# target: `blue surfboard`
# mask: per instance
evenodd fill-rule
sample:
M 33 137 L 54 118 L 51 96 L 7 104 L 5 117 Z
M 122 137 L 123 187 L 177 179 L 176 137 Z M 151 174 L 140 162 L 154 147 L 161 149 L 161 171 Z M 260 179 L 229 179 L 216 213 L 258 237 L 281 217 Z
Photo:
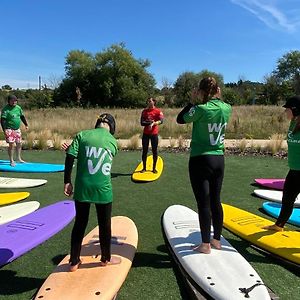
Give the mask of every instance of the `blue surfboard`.
M 0 171 L 5 172 L 11 172 L 32 173 L 45 173 L 60 172 L 64 171 L 64 164 L 56 164 L 40 163 L 36 163 L 28 162 L 22 163 L 16 162 L 16 164 L 13 168 L 10 164 L 9 160 L 0 160 Z
M 281 208 L 281 204 L 272 202 L 265 202 L 262 207 L 267 213 L 276 218 L 279 216 Z M 289 219 L 288 222 L 289 223 L 298 226 L 300 226 L 300 208 L 294 208 L 292 214 Z

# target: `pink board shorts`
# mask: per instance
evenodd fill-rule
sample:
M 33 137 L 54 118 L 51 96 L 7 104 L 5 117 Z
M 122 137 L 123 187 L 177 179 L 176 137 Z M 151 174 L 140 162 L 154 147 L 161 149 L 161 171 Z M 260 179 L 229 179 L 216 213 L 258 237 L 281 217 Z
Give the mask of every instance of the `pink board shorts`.
M 20 143 L 21 141 L 21 130 L 19 129 L 16 130 L 12 129 L 6 129 L 5 132 L 5 138 L 7 143 Z

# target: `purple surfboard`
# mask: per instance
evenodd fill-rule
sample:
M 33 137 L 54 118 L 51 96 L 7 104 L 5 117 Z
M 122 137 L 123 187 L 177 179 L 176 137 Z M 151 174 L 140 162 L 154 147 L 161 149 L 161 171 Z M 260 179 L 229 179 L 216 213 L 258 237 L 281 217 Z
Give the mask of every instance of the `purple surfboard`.
M 255 179 L 255 182 L 260 185 L 266 187 L 273 189 L 279 190 L 283 190 L 283 186 L 284 186 L 285 179 L 264 179 L 260 178 L 262 179 Z
M 7 264 L 40 244 L 54 235 L 71 222 L 75 215 L 75 209 L 74 202 L 69 200 L 64 200 L 42 208 L 25 216 L 0 226 L 0 266 Z

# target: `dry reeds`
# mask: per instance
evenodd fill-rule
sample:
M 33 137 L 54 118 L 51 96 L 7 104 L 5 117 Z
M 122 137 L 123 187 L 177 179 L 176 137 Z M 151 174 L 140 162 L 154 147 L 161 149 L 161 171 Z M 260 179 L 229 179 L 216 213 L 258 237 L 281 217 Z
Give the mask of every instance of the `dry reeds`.
M 279 151 L 283 149 L 284 134 L 273 134 L 269 139 L 269 141 L 267 145 L 267 148 L 272 154 L 273 155 L 277 154 Z
M 140 134 L 136 134 L 130 138 L 127 144 L 127 149 L 132 150 L 136 150 L 140 148 Z
M 47 139 L 40 133 L 46 130 L 46 134 L 50 140 L 58 140 L 53 147 L 58 147 L 59 139 L 72 139 L 76 133 L 82 130 L 94 128 L 95 123 L 97 118 L 100 113 L 108 112 L 114 116 L 116 120 L 116 130 L 115 137 L 118 139 L 128 139 L 138 134 L 142 134 L 143 129 L 140 122 L 141 109 L 106 109 L 59 108 L 43 109 L 24 111 L 29 124 L 29 128 L 28 132 L 23 131 L 26 142 L 26 147 L 33 148 L 34 142 L 40 139 Z M 267 139 L 274 134 L 285 134 L 288 127 L 288 121 L 283 115 L 283 108 L 276 106 L 256 106 L 234 106 L 232 116 L 227 126 L 226 135 L 226 139 Z M 162 108 L 164 115 L 164 120 L 163 124 L 159 126 L 159 133 L 162 139 L 169 139 L 170 143 L 175 144 L 173 140 L 178 140 L 178 147 L 185 147 L 184 140 L 191 138 L 192 124 L 180 125 L 176 123 L 176 118 L 180 110 L 179 108 Z M 40 142 L 38 147 L 43 147 L 48 143 Z

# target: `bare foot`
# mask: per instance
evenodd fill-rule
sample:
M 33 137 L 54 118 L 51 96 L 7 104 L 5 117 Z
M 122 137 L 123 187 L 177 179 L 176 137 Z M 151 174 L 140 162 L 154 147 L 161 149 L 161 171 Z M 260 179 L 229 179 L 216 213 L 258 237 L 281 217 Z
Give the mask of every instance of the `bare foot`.
M 10 164 L 11 167 L 15 167 L 15 165 L 16 165 L 14 161 L 11 161 Z
M 211 246 L 216 249 L 219 250 L 221 250 L 222 249 L 220 240 L 212 239 L 210 242 Z
M 19 159 L 20 164 L 21 163 L 25 163 L 26 162 L 22 159 Z
M 73 272 L 77 271 L 77 270 L 81 264 L 82 262 L 80 259 L 79 262 L 77 264 L 73 265 L 70 264 L 69 268 L 69 272 Z
M 280 232 L 284 230 L 283 227 L 280 227 L 275 224 L 271 225 L 262 227 L 262 229 L 271 230 Z
M 121 263 L 121 259 L 120 257 L 116 257 L 112 256 L 110 260 L 111 261 L 100 261 L 100 266 L 104 267 L 105 266 L 109 265 L 113 265 L 120 264 Z
M 139 172 L 141 173 L 145 173 L 146 171 L 146 169 L 143 169 Z
M 152 172 L 155 174 L 157 174 L 159 172 L 155 169 L 154 168 Z
M 210 254 L 211 250 L 210 244 L 208 243 L 203 243 L 197 246 L 191 248 L 195 251 L 199 251 L 198 252 L 206 254 Z

